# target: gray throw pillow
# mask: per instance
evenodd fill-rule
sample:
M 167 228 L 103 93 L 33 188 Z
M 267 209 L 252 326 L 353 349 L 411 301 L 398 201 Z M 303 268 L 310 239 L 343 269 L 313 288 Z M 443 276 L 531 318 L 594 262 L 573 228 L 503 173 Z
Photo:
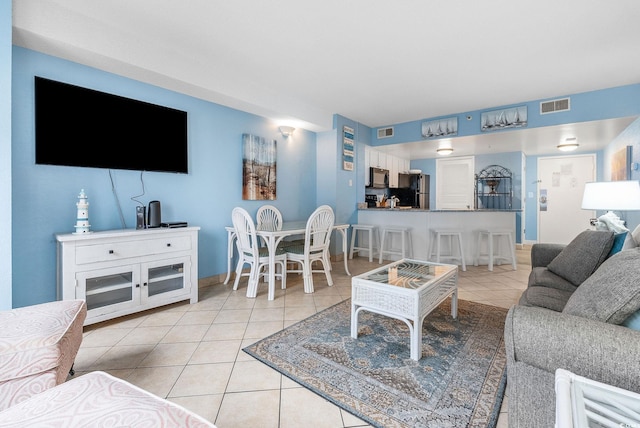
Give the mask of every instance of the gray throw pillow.
M 610 231 L 585 230 L 573 239 L 547 266 L 548 270 L 563 278 L 577 286 L 583 283 L 603 262 L 607 257 L 613 244 L 614 237 L 614 233 Z
M 571 296 L 564 308 L 563 313 L 579 316 L 613 324 L 621 324 L 632 314 L 640 309 L 640 248 L 635 248 L 617 253 L 603 263 L 596 272 L 581 284 Z

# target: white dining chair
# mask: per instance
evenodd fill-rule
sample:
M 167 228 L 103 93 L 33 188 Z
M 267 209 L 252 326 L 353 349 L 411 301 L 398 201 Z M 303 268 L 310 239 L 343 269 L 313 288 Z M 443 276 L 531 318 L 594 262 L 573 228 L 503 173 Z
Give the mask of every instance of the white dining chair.
M 324 272 L 329 286 L 333 286 L 333 281 L 331 275 L 331 267 L 329 259 L 329 248 L 332 231 L 335 220 L 335 216 L 331 206 L 325 205 L 319 207 L 312 213 L 307 221 L 305 235 L 304 244 L 290 245 L 285 247 L 288 261 L 298 263 L 302 269 L 292 269 L 287 272 L 293 272 L 302 273 L 303 277 L 305 294 L 314 292 L 313 277 L 313 273 Z M 313 270 L 313 262 L 320 262 L 322 265 L 322 270 L 317 269 Z
M 263 205 L 257 210 L 256 217 L 256 226 L 257 230 L 263 230 L 276 231 L 282 229 L 283 218 L 281 213 L 275 206 L 271 205 Z
M 248 280 L 247 297 L 254 298 L 257 294 L 257 289 L 260 277 L 267 274 L 265 267 L 267 267 L 269 262 L 268 248 L 258 246 L 258 237 L 256 231 L 256 227 L 252 218 L 246 210 L 237 206 L 232 212 L 232 222 L 237 235 L 237 245 L 239 256 L 233 289 L 237 290 L 239 282 L 241 276 L 248 276 Z M 276 248 L 275 262 L 281 266 L 280 273 L 276 273 L 276 276 L 280 277 L 282 289 L 286 289 L 286 276 L 287 254 L 281 247 Z M 250 269 L 248 273 L 243 273 L 244 264 L 250 264 Z M 269 290 L 271 295 L 275 290 Z
M 259 230 L 273 231 L 277 231 L 282 229 L 283 219 L 281 212 L 273 205 L 262 205 L 258 210 L 256 214 L 256 229 Z M 262 237 L 261 247 L 266 245 L 266 243 Z

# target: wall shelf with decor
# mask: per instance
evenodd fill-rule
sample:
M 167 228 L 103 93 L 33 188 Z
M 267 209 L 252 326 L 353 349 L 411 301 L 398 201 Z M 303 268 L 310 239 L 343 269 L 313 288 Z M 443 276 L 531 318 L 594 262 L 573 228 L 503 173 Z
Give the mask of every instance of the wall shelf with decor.
M 475 209 L 480 210 L 484 209 L 491 210 L 498 210 L 502 209 L 507 210 L 512 209 L 513 190 L 512 187 L 512 172 L 507 168 L 497 165 L 490 165 L 485 168 L 475 175 Z

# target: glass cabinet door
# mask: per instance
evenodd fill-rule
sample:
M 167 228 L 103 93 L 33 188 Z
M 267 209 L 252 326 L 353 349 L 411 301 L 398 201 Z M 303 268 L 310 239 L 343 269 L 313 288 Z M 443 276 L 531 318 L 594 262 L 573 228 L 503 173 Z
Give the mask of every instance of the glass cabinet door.
M 190 268 L 188 256 L 179 258 L 169 259 L 151 263 L 144 264 L 142 268 L 144 277 L 143 284 L 143 288 L 146 289 L 146 296 L 149 300 L 154 299 L 161 299 L 189 293 L 191 285 L 185 272 Z
M 76 277 L 77 283 L 77 297 L 86 301 L 88 312 L 94 316 L 108 313 L 136 306 L 140 304 L 140 294 L 139 267 L 135 265 L 130 265 L 78 273 Z

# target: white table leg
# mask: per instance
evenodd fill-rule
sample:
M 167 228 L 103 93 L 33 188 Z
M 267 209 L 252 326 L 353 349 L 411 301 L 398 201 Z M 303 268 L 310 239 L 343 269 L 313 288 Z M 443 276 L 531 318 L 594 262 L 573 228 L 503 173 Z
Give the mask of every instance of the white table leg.
M 458 318 L 457 317 L 458 301 L 458 295 L 457 286 L 456 289 L 452 294 L 451 297 L 451 314 L 454 319 Z
M 409 322 L 406 323 L 409 325 L 410 331 L 410 358 L 416 361 L 420 360 L 421 356 L 422 332 L 422 323 L 424 319 L 425 318 L 414 320 L 413 325 Z
M 351 337 L 355 339 L 357 339 L 358 335 L 358 315 L 359 311 L 360 310 L 356 309 L 356 305 L 352 303 L 351 308 Z
M 275 258 L 276 248 L 277 244 L 275 236 L 269 236 L 267 242 L 268 251 L 269 259 L 269 263 L 268 270 L 269 268 L 268 279 L 268 300 L 274 300 L 275 296 Z M 285 274 L 283 271 L 283 275 Z

